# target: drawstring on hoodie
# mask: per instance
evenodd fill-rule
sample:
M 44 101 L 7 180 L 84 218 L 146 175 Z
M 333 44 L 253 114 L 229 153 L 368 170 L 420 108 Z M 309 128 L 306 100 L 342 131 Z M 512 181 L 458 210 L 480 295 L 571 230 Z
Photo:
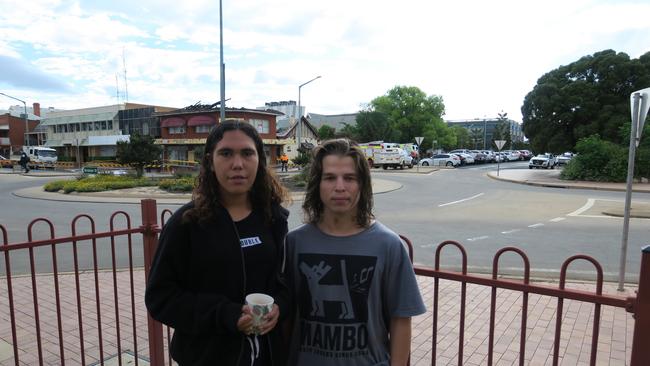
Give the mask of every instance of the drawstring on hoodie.
M 260 349 L 258 337 L 255 333 L 254 335 L 252 335 L 246 336 L 246 339 L 250 348 L 251 361 L 250 365 L 253 366 L 256 359 L 259 358 Z

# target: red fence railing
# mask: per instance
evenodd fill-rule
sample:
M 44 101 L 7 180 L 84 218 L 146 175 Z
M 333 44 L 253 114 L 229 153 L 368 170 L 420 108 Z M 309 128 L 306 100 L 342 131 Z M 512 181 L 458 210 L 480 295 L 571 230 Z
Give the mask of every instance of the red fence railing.
M 7 299 L 0 298 L 0 305 L 6 301 L 10 318 L 5 322 L 0 314 L 1 323 L 10 325 L 14 365 L 28 365 L 103 364 L 110 358 L 117 358 L 118 364 L 122 365 L 125 352 L 133 358 L 136 365 L 147 357 L 158 364 L 157 353 L 148 352 L 142 341 L 148 339 L 151 347 L 152 340 L 162 339 L 162 333 L 156 331 L 159 324 L 149 325 L 149 332 L 142 326 L 148 322 L 141 293 L 135 290 L 144 288 L 145 279 L 135 276 L 133 234 L 143 234 L 145 264 L 147 268 L 155 246 L 159 229 L 156 223 L 156 201 L 143 199 L 142 206 L 143 225 L 133 228 L 130 217 L 124 210 L 111 214 L 108 231 L 98 232 L 94 218 L 84 214 L 77 215 L 71 222 L 71 235 L 57 237 L 52 221 L 44 218 L 37 218 L 28 224 L 26 242 L 10 243 L 6 228 L 0 225 L 1 239 L 0 251 L 4 256 L 4 278 L 0 277 L 0 289 L 6 285 Z M 128 264 L 118 265 L 116 255 L 117 242 L 127 253 Z M 100 265 L 99 252 L 110 259 L 108 265 Z M 25 267 L 18 275 L 11 266 L 18 262 Z M 36 229 L 43 226 L 38 233 L 46 239 L 34 239 Z M 0 338 L 5 329 L 0 326 Z M 42 251 L 49 246 L 50 252 Z M 3 365 L 11 361 L 3 360 Z
M 97 232 L 94 219 L 87 215 L 77 215 L 71 222 L 71 236 L 57 237 L 52 222 L 43 218 L 33 220 L 28 226 L 27 242 L 9 243 L 7 230 L 0 224 L 0 251 L 4 256 L 5 276 L 0 278 L 0 293 L 6 291 L 7 297 L 0 296 L 0 309 L 8 309 L 8 320 L 4 318 L 4 310 L 0 311 L 0 321 L 11 326 L 10 336 L 5 327 L 0 327 L 0 338 L 12 340 L 13 358 L 0 364 L 53 364 L 103 364 L 115 356 L 121 366 L 125 354 L 133 356 L 136 366 L 142 357 L 155 366 L 173 363 L 167 352 L 166 341 L 170 340 L 170 330 L 148 316 L 144 305 L 142 292 L 155 250 L 159 231 L 157 209 L 155 200 L 141 200 L 142 226 L 133 227 L 128 213 L 118 211 L 111 215 L 108 231 Z M 460 243 L 446 240 L 436 248 L 434 268 L 415 266 L 416 274 L 434 279 L 432 316 L 431 365 L 437 362 L 440 292 L 440 280 L 454 281 L 461 284 L 458 333 L 457 362 L 461 366 L 465 361 L 465 325 L 468 284 L 483 286 L 491 289 L 487 365 L 493 364 L 496 301 L 499 290 L 510 290 L 522 293 L 518 364 L 523 365 L 527 359 L 528 295 L 533 294 L 557 298 L 552 363 L 558 364 L 564 300 L 574 300 L 594 305 L 590 365 L 596 363 L 600 326 L 600 310 L 603 305 L 625 309 L 635 317 L 630 366 L 650 365 L 650 246 L 643 249 L 637 297 L 625 297 L 602 294 L 602 268 L 592 257 L 577 255 L 566 260 L 561 269 L 559 287 L 529 283 L 530 264 L 525 252 L 513 247 L 503 248 L 494 255 L 491 277 L 467 274 L 467 253 Z M 593 264 L 596 271 L 596 291 L 592 292 L 565 288 L 567 267 L 577 260 L 585 260 Z M 521 280 L 498 278 L 499 258 L 506 253 L 514 253 L 522 257 L 524 273 Z M 461 253 L 461 271 L 440 270 L 440 254 L 446 247 L 456 247 Z M 23 255 L 23 263 L 29 270 L 23 275 L 13 275 L 12 263 Z M 142 249 L 144 272 L 134 273 L 134 251 Z M 117 247 L 128 252 L 128 264 L 118 264 Z M 34 228 L 43 224 L 46 228 L 39 231 L 47 239 L 34 239 Z M 110 264 L 102 266 L 99 257 L 101 251 L 110 257 Z M 163 210 L 159 215 L 161 226 L 171 211 Z M 134 234 L 142 235 L 141 247 L 134 245 Z M 413 259 L 413 249 L 409 239 L 402 237 L 408 245 L 409 255 Z M 86 231 L 80 230 L 81 222 L 86 223 Z M 88 258 L 84 266 L 82 258 Z
M 577 255 L 568 258 L 563 264 L 561 269 L 559 287 L 554 287 L 529 283 L 530 265 L 527 256 L 520 249 L 511 247 L 503 248 L 494 255 L 492 278 L 467 273 L 467 255 L 463 246 L 456 241 L 445 241 L 436 248 L 434 268 L 415 266 L 415 274 L 434 278 L 432 334 L 432 353 L 431 364 L 436 365 L 436 359 L 438 320 L 440 279 L 460 282 L 461 286 L 457 363 L 462 366 L 464 361 L 463 353 L 465 344 L 464 339 L 467 283 L 491 287 L 490 316 L 487 365 L 493 365 L 496 300 L 497 289 L 504 289 L 522 292 L 522 311 L 520 335 L 519 365 L 525 365 L 528 294 L 536 294 L 558 298 L 552 362 L 554 366 L 559 364 L 559 348 L 562 326 L 563 302 L 567 299 L 594 304 L 593 328 L 591 338 L 590 364 L 595 366 L 599 334 L 600 310 L 602 305 L 622 308 L 634 315 L 635 322 L 630 366 L 644 366 L 650 364 L 650 304 L 650 246 L 643 248 L 639 286 L 636 297 L 624 297 L 602 294 L 603 278 L 602 268 L 598 262 L 589 256 Z M 590 292 L 565 288 L 567 267 L 576 260 L 586 260 L 594 265 L 597 276 L 595 292 Z M 507 252 L 513 252 L 521 256 L 524 263 L 524 276 L 522 281 L 498 279 L 498 264 L 500 256 Z M 456 247 L 461 253 L 461 272 L 440 270 L 440 256 L 442 249 L 448 246 Z M 412 253 L 412 245 L 406 237 L 402 236 L 409 248 L 409 253 Z

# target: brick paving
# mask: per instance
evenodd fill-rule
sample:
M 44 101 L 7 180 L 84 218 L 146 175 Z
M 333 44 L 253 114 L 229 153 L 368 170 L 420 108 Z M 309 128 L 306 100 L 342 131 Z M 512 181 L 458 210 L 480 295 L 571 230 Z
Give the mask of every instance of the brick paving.
M 83 358 L 86 364 L 100 363 L 100 346 L 104 361 L 118 354 L 118 339 L 122 351 L 139 355 L 142 360 L 149 359 L 146 326 L 146 312 L 143 302 L 144 274 L 143 269 L 135 269 L 133 276 L 134 297 L 131 296 L 130 271 L 118 271 L 114 279 L 112 271 L 98 272 L 99 294 L 95 294 L 95 276 L 92 271 L 80 274 L 79 279 L 83 335 Z M 468 283 L 463 355 L 463 365 L 473 366 L 486 365 L 488 354 L 489 314 L 491 288 Z M 525 360 L 525 365 L 552 365 L 552 359 L 557 299 L 531 294 L 529 297 Z M 589 361 L 594 305 L 565 299 L 560 349 L 560 365 L 588 365 Z M 495 365 L 518 365 L 522 301 L 523 293 L 499 289 L 497 297 L 493 361 Z M 630 355 L 634 319 L 624 309 L 602 306 L 597 365 L 626 365 Z M 437 365 L 458 365 L 460 284 L 440 279 Z M 31 276 L 11 277 L 16 319 L 20 365 L 36 365 L 39 359 Z M 55 288 L 53 275 L 37 275 L 35 281 L 37 290 L 43 363 L 47 365 L 61 364 L 58 320 L 56 314 Z M 71 274 L 59 274 L 63 359 L 67 365 L 82 365 L 82 350 L 78 319 L 75 276 Z M 412 366 L 431 365 L 433 332 L 432 325 L 433 279 L 419 276 L 418 280 L 429 312 L 413 319 Z M 0 279 L 0 365 L 14 365 L 6 277 Z M 593 290 L 595 285 L 588 283 L 571 283 L 566 287 L 584 290 Z M 616 294 L 616 284 L 605 284 L 604 293 Z M 114 281 L 117 285 L 117 314 L 115 304 Z M 622 296 L 631 295 L 634 289 L 628 289 Z

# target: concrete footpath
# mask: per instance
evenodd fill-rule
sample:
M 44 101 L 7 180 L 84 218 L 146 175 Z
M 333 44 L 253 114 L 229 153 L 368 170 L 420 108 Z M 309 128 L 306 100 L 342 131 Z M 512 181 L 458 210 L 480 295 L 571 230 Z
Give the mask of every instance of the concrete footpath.
M 130 271 L 118 271 L 114 277 L 112 271 L 101 271 L 96 276 L 91 272 L 82 272 L 79 277 L 82 303 L 84 340 L 80 342 L 74 274 L 59 274 L 64 359 L 67 365 L 82 365 L 81 343 L 83 343 L 83 363 L 92 365 L 100 363 L 100 349 L 104 357 L 104 365 L 117 365 L 120 356 L 125 364 L 132 365 L 137 355 L 140 365 L 148 365 L 146 310 L 143 303 L 144 271 L 140 268 L 133 271 L 133 298 L 130 291 Z M 54 279 L 51 274 L 36 275 L 34 281 L 30 276 L 12 277 L 12 285 L 18 332 L 18 346 L 21 366 L 38 364 L 37 342 L 32 286 L 33 280 L 38 290 L 38 304 L 44 364 L 57 365 L 61 363 L 54 291 Z M 545 296 L 528 295 L 525 365 L 552 365 L 553 343 L 558 299 Z M 565 299 L 560 346 L 560 365 L 588 365 L 595 306 Z M 465 322 L 463 365 L 479 366 L 487 364 L 490 298 L 491 288 L 477 285 L 467 285 L 467 304 Z M 497 296 L 494 347 L 494 365 L 518 365 L 523 293 L 500 289 Z M 634 319 L 624 309 L 602 306 L 597 358 L 597 365 L 626 365 L 630 357 Z M 455 282 L 440 280 L 437 340 L 437 365 L 457 365 L 461 285 Z M 33 199 L 98 202 L 139 203 L 141 198 L 150 197 L 167 204 L 181 204 L 189 201 L 190 195 L 173 195 L 148 189 L 121 190 L 117 192 L 69 195 L 45 192 L 38 188 L 28 188 L 15 191 L 16 196 Z M 433 279 L 419 276 L 418 280 L 428 311 L 413 319 L 411 365 L 430 365 L 432 355 Z M 621 189 L 620 185 L 578 183 L 569 185 L 559 180 L 555 171 L 505 170 L 487 175 L 503 181 L 552 187 L 592 189 Z M 9 312 L 7 277 L 0 277 L 0 342 L 0 366 L 14 364 Z M 376 194 L 387 193 L 402 187 L 382 174 L 382 178 L 373 178 L 373 188 Z M 636 287 L 631 285 L 623 292 L 616 292 L 616 284 L 604 283 L 603 293 L 624 297 L 633 295 Z M 570 282 L 567 288 L 595 292 L 595 284 L 587 282 Z M 639 192 L 650 192 L 648 184 L 634 187 Z M 121 357 L 117 352 L 118 338 L 122 351 Z M 549 286 L 558 287 L 557 282 L 544 282 Z M 301 200 L 302 194 L 296 193 L 293 200 Z M 132 300 L 136 314 L 131 317 Z M 95 280 L 100 290 L 95 294 Z M 114 293 L 114 282 L 119 290 Z

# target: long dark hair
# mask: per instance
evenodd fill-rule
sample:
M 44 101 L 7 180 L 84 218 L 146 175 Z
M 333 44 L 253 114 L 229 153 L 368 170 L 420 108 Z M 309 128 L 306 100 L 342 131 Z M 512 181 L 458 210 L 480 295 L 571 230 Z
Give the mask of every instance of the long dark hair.
M 334 139 L 323 142 L 313 150 L 313 157 L 309 173 L 305 199 L 302 207 L 304 211 L 306 221 L 315 224 L 319 222 L 322 217 L 324 207 L 323 202 L 320 196 L 320 183 L 322 178 L 324 158 L 329 155 L 337 155 L 343 157 L 351 157 L 354 162 L 357 175 L 357 180 L 359 184 L 359 200 L 357 205 L 356 222 L 360 227 L 367 227 L 370 223 L 374 216 L 372 212 L 373 206 L 373 199 L 370 170 L 368 163 L 364 154 L 358 146 L 347 139 Z
M 254 208 L 258 208 L 263 210 L 266 221 L 270 223 L 272 218 L 272 205 L 282 203 L 287 197 L 286 191 L 280 184 L 276 178 L 268 169 L 262 140 L 256 129 L 250 124 L 240 120 L 226 119 L 211 130 L 206 142 L 201 163 L 200 170 L 192 196 L 194 207 L 184 213 L 184 219 L 197 220 L 203 222 L 215 217 L 218 207 L 222 206 L 221 194 L 218 181 L 212 169 L 213 163 L 213 153 L 216 146 L 223 138 L 225 132 L 238 130 L 244 133 L 253 140 L 258 156 L 258 167 L 255 180 L 249 192 L 249 198 Z

